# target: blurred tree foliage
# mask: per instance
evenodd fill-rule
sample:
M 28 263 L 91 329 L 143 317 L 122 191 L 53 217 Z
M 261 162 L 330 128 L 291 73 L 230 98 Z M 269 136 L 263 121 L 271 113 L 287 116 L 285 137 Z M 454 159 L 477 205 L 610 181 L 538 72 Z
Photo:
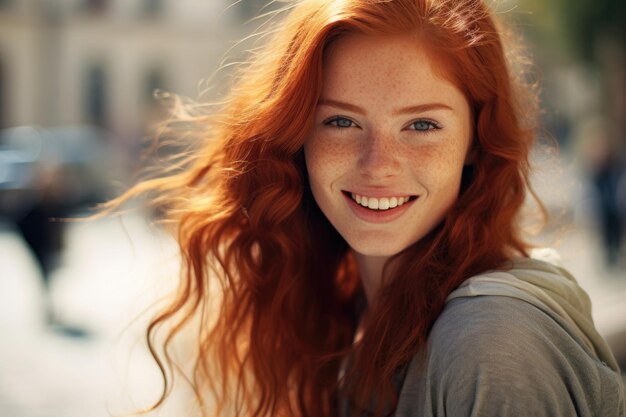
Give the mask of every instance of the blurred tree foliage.
M 550 78 L 545 84 L 547 104 L 556 97 L 561 97 L 561 102 L 551 102 L 555 107 L 555 113 L 561 113 L 568 117 L 570 126 L 581 125 L 581 116 L 599 115 L 611 122 L 611 134 L 622 143 L 622 149 L 626 154 L 626 0 L 511 0 L 516 7 L 514 12 L 526 36 L 531 41 L 536 61 Z M 583 112 L 572 111 L 571 105 L 566 113 L 567 101 L 581 98 L 581 94 L 570 94 L 576 91 L 562 91 L 571 88 L 571 84 L 558 83 L 563 80 L 560 74 L 565 76 L 572 75 L 572 68 L 585 76 L 578 78 L 578 92 L 597 97 L 597 100 L 588 100 Z
M 595 61 L 595 48 L 600 40 L 610 38 L 626 48 L 626 1 L 621 0 L 521 0 L 519 2 L 523 9 L 533 11 L 528 20 L 534 22 L 530 28 L 536 25 L 540 26 L 542 32 L 570 52 L 576 58 L 588 61 Z
M 565 25 L 564 26 L 570 33 L 573 49 L 583 58 L 587 60 L 594 60 L 594 48 L 602 38 L 607 37 L 626 45 L 624 26 L 626 22 L 626 0 L 552 0 L 548 3 L 558 7 L 557 12 L 562 13 Z

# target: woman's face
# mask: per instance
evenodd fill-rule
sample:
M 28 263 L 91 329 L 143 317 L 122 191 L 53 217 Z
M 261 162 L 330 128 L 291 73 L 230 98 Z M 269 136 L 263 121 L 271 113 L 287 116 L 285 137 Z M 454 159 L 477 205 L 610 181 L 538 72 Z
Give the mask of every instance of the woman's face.
M 323 89 L 316 111 L 314 124 L 304 146 L 307 170 L 313 195 L 321 210 L 336 229 L 356 252 L 368 256 L 391 256 L 401 251 L 422 238 L 441 221 L 458 196 L 463 166 L 466 162 L 472 137 L 469 105 L 464 95 L 450 82 L 438 75 L 433 62 L 415 40 L 407 37 L 376 37 L 352 34 L 339 40 L 329 49 L 324 65 Z

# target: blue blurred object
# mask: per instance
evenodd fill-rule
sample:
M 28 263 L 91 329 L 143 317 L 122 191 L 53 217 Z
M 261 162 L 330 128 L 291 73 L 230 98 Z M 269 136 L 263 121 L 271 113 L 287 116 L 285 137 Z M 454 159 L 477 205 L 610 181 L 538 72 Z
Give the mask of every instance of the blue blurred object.
M 107 180 L 112 160 L 110 149 L 111 137 L 110 133 L 101 128 L 85 125 L 50 128 L 43 128 L 35 126 L 23 126 L 6 129 L 0 132 L 0 217 L 14 217 L 27 210 L 46 192 L 53 192 L 57 200 L 63 205 L 65 210 L 71 210 L 105 200 L 110 194 L 110 185 Z
M 28 188 L 32 180 L 33 166 L 41 154 L 41 145 L 43 141 L 39 136 L 40 134 L 35 128 L 27 127 L 22 127 L 3 130 L 0 134 L 0 190 L 23 189 Z

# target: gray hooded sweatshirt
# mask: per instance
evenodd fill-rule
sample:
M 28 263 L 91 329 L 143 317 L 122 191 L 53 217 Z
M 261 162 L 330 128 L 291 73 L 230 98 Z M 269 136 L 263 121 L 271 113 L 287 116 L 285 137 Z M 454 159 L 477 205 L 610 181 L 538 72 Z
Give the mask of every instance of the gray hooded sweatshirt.
M 487 272 L 468 279 L 447 297 L 447 304 L 431 330 L 426 357 L 417 355 L 404 371 L 395 417 L 516 417 L 520 416 L 545 417 L 569 416 L 590 417 L 626 417 L 624 389 L 616 361 L 608 347 L 593 325 L 590 299 L 567 271 L 553 264 L 533 259 L 518 259 L 513 262 L 511 269 Z

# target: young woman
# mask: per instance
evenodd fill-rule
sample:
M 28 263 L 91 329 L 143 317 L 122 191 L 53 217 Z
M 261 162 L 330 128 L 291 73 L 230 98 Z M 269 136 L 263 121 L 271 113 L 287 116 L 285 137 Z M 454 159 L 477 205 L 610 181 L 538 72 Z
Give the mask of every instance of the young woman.
M 120 200 L 143 191 L 156 192 L 156 202 L 174 228 L 185 264 L 177 299 L 150 325 L 150 338 L 163 325 L 172 322 L 165 347 L 184 326 L 192 326 L 197 349 L 193 385 L 199 400 L 207 406 L 211 393 L 218 406 L 212 413 L 230 416 L 623 416 L 624 394 L 616 361 L 592 324 L 588 297 L 564 269 L 529 257 L 530 248 L 521 235 L 518 216 L 528 192 L 528 155 L 534 140 L 536 97 L 514 70 L 521 68 L 513 50 L 503 44 L 504 29 L 496 25 L 493 12 L 479 0 L 305 0 L 295 3 L 263 50 L 242 70 L 221 109 L 209 115 L 183 114 L 177 119 L 194 125 L 200 139 L 193 153 L 169 175 L 139 184 Z

